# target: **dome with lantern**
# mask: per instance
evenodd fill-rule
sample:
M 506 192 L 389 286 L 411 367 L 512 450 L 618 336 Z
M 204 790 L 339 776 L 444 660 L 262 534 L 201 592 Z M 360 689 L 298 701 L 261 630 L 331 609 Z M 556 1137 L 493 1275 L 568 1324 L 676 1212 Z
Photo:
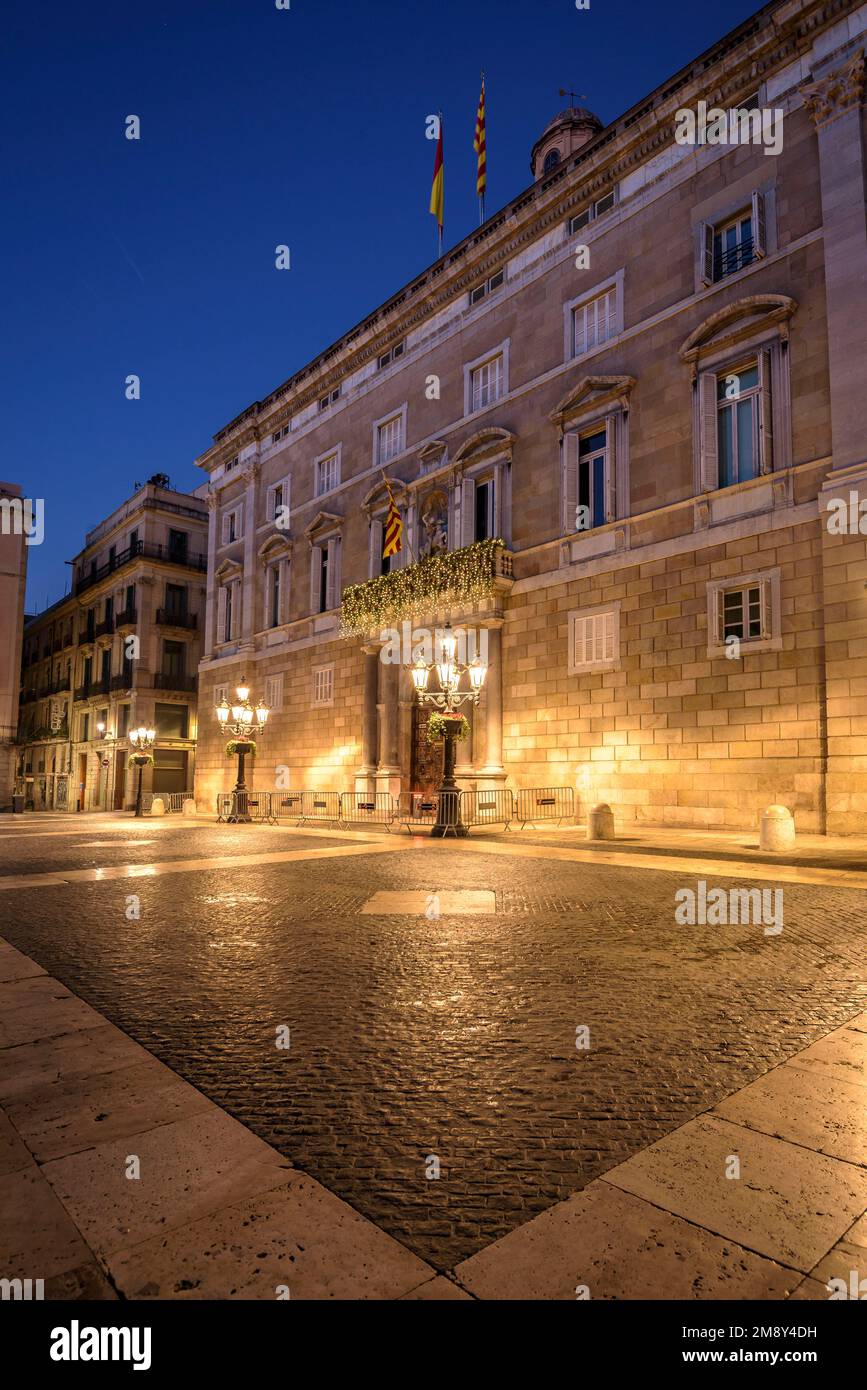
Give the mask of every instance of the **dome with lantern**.
M 538 180 L 555 169 L 562 162 L 594 138 L 604 127 L 600 119 L 587 108 L 572 105 L 559 113 L 551 120 L 532 148 L 530 165 L 534 179 Z

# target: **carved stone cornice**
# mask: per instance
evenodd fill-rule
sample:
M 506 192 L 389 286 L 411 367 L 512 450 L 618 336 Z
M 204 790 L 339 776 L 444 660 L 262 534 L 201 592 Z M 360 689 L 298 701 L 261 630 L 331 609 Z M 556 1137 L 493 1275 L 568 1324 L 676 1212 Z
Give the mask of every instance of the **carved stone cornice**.
M 568 422 L 578 416 L 616 404 L 622 411 L 628 411 L 630 395 L 636 383 L 636 378 L 626 375 L 587 375 L 580 380 L 561 400 L 550 416 L 551 420 L 563 430 Z
M 803 84 L 800 88 L 805 107 L 818 130 L 837 118 L 853 107 L 857 107 L 863 99 L 865 62 L 864 51 L 860 50 L 854 54 L 841 66 L 829 72 L 815 81 Z

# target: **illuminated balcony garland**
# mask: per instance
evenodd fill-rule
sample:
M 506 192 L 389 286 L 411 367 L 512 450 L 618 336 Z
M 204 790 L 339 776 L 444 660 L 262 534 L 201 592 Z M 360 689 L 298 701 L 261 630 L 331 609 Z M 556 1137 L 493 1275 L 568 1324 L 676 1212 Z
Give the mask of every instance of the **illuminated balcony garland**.
M 344 588 L 340 626 L 344 635 L 356 636 L 390 627 L 402 620 L 424 615 L 449 606 L 473 603 L 492 596 L 498 576 L 498 556 L 506 548 L 499 538 L 485 540 L 455 551 L 437 551 L 412 564 L 361 584 Z

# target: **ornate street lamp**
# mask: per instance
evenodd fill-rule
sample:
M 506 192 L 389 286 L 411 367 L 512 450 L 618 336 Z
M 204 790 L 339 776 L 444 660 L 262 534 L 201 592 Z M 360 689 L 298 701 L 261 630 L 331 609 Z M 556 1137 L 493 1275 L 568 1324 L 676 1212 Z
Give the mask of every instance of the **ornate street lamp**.
M 155 744 L 156 732 L 153 728 L 148 728 L 141 726 L 128 732 L 129 741 L 135 751 L 130 758 L 130 764 L 138 768 L 138 775 L 135 816 L 140 818 L 143 814 L 142 805 L 142 775 L 144 766 L 153 761 L 151 750 Z
M 254 707 L 250 700 L 250 688 L 243 679 L 234 692 L 236 697 L 231 707 L 226 699 L 215 707 L 215 715 L 222 729 L 235 737 L 226 748 L 228 752 L 236 754 L 238 758 L 237 780 L 233 792 L 232 814 L 228 817 L 228 823 L 250 823 L 253 817 L 249 816 L 245 778 L 245 757 L 255 752 L 256 745 L 252 738 L 253 732 L 263 732 L 271 710 L 260 700 Z
M 437 820 L 431 831 L 433 837 L 441 838 L 449 833 L 465 838 L 469 829 L 459 818 L 459 791 L 455 779 L 455 741 L 463 734 L 466 724 L 465 717 L 459 713 L 461 704 L 468 701 L 478 705 L 488 668 L 476 655 L 467 666 L 456 662 L 457 638 L 448 622 L 440 644 L 439 660 L 426 664 L 421 655 L 409 670 L 419 704 L 441 712 L 435 722 L 445 741 L 443 777 L 438 792 Z M 440 690 L 427 690 L 432 671 L 437 673 Z M 469 689 L 460 690 L 461 679 L 467 674 Z

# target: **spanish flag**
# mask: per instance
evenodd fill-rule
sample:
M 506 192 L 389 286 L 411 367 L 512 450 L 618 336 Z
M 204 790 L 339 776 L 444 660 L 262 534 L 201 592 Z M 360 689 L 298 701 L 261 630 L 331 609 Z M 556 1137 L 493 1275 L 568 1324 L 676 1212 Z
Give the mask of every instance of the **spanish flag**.
M 402 549 L 402 541 L 403 525 L 401 517 L 388 481 L 383 474 L 383 479 L 389 496 L 389 507 L 384 527 L 384 543 L 382 556 L 383 560 L 400 553 Z
M 430 203 L 430 213 L 436 216 L 440 233 L 442 234 L 444 222 L 444 179 L 443 156 L 443 134 L 442 115 L 439 116 L 440 130 L 436 153 L 433 180 Z
M 477 155 L 477 196 L 483 200 L 486 190 L 487 175 L 486 164 L 486 121 L 485 80 L 483 75 L 475 128 L 474 149 Z

